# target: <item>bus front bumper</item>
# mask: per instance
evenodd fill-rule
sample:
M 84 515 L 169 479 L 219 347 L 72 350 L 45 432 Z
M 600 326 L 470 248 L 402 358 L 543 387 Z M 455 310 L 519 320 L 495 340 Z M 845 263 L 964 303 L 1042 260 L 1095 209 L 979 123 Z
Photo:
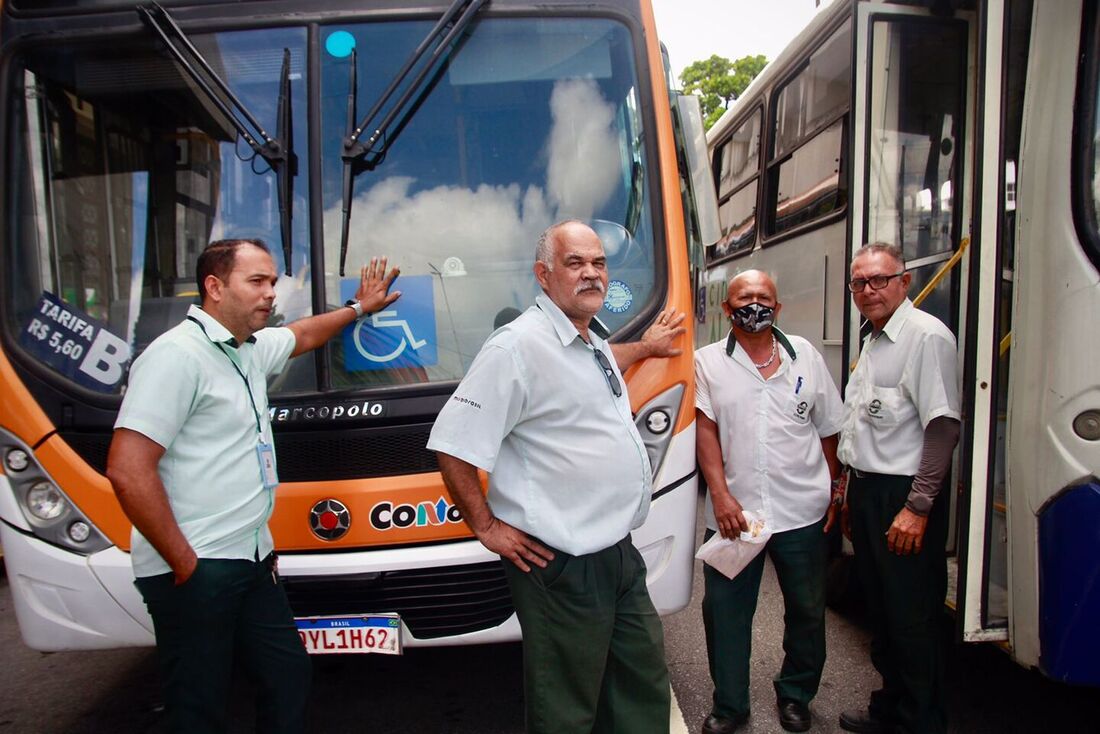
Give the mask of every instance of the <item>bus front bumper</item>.
M 152 624 L 139 593 L 134 585 L 130 556 L 114 547 L 86 556 L 63 550 L 0 522 L 0 539 L 16 614 L 24 643 L 30 648 L 42 651 L 57 651 L 154 645 Z

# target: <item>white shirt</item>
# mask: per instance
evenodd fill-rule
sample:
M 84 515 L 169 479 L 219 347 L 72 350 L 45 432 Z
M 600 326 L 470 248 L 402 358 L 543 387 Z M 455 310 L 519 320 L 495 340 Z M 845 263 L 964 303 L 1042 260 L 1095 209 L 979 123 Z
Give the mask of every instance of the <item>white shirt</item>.
M 844 464 L 863 471 L 900 476 L 916 476 L 922 455 L 924 429 L 932 419 L 945 416 L 959 420 L 960 414 L 956 342 L 952 333 L 935 317 L 914 307 L 907 298 L 898 308 L 878 335 L 866 337 L 857 365 L 846 388 L 844 425 L 837 454 Z
M 651 471 L 647 453 L 633 421 L 625 385 L 606 342 L 590 330 L 588 345 L 559 307 L 544 294 L 537 297 L 535 305 L 490 336 L 436 421 L 426 447 L 455 457 L 489 472 L 488 502 L 496 517 L 566 553 L 580 555 L 602 550 L 623 539 L 644 521 L 650 506 Z M 593 348 L 603 351 L 623 391 L 615 398 L 604 372 L 595 359 Z
M 296 344 L 295 335 L 287 328 L 267 328 L 255 333 L 249 341 L 235 348 L 232 334 L 214 318 L 196 306 L 190 306 L 188 319 L 157 338 L 132 364 L 128 385 L 115 426 L 139 432 L 166 449 L 157 467 L 176 522 L 199 558 L 262 559 L 274 549 L 267 523 L 273 509 L 275 491 L 264 489 L 256 447 L 260 440 L 272 445 L 267 393 L 267 376 L 281 371 Z M 136 577 L 147 577 L 171 571 L 169 566 L 135 527 L 130 551 Z M 249 379 L 252 403 L 243 378 L 234 365 Z
M 780 532 L 810 525 L 823 517 L 830 503 L 830 476 L 820 440 L 839 432 L 843 411 L 840 395 L 820 354 L 807 340 L 773 330 L 781 345 L 779 349 L 780 367 L 766 381 L 732 336 L 698 350 L 695 355 L 696 407 L 717 424 L 727 487 L 743 508 L 764 516 L 768 530 Z M 717 529 L 711 497 L 708 491 L 705 512 L 708 529 Z

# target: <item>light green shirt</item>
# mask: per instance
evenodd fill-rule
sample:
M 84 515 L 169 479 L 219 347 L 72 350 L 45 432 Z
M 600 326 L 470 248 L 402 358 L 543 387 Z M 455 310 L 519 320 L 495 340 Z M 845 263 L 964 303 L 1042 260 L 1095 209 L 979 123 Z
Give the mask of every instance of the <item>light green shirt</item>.
M 257 448 L 261 441 L 272 444 L 267 394 L 267 377 L 282 370 L 297 341 L 288 328 L 265 328 L 238 347 L 229 330 L 195 305 L 190 308 L 187 319 L 155 340 L 132 364 L 128 385 L 115 427 L 138 431 L 166 449 L 157 467 L 176 521 L 199 558 L 262 559 L 274 549 L 267 523 L 274 506 L 274 490 L 264 490 Z M 131 552 L 135 576 L 146 577 L 171 571 L 168 565 L 146 539 L 134 527 Z M 251 388 L 251 402 L 244 377 Z

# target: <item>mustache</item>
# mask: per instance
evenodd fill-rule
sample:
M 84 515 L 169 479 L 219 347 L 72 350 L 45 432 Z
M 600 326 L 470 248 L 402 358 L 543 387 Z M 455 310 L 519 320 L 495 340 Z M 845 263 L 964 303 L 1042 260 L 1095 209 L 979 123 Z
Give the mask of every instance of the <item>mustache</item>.
M 586 279 L 576 286 L 573 293 L 576 295 L 588 290 L 595 290 L 602 294 L 605 290 L 603 283 L 598 279 Z

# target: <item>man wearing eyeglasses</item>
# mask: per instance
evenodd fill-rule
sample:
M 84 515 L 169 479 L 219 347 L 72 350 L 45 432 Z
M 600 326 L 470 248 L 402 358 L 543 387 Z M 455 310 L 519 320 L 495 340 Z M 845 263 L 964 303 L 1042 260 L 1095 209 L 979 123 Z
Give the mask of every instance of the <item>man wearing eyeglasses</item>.
M 732 325 L 727 338 L 698 350 L 695 355 L 698 462 L 709 491 L 706 508 L 707 538 L 716 532 L 732 540 L 751 530 L 744 511 L 752 511 L 772 533 L 765 548 L 773 563 L 784 598 L 784 662 L 774 682 L 780 725 L 788 731 L 808 731 L 812 722 L 809 704 L 817 693 L 825 661 L 825 583 L 827 552 L 826 534 L 833 524 L 838 506 L 833 502 L 832 479 L 841 473 L 835 450 L 843 412 L 840 396 L 822 356 L 805 339 L 783 333 L 773 324 L 781 309 L 774 281 L 762 271 L 748 270 L 731 279 L 723 308 Z M 763 551 L 732 579 L 706 564 L 703 609 L 709 667 L 714 687 L 712 711 L 702 725 L 703 734 L 731 734 L 748 720 L 752 626 L 764 565 Z
M 673 342 L 685 332 L 682 314 L 662 313 L 640 343 L 608 346 L 606 331 L 594 317 L 603 306 L 608 279 L 604 249 L 595 231 L 577 220 L 553 224 L 539 239 L 533 273 L 543 291 L 528 310 L 491 335 L 435 423 L 427 447 L 435 451 L 450 494 L 479 541 L 502 558 L 523 634 L 526 725 L 530 734 L 562 734 L 596 732 L 668 732 L 670 699 L 662 626 L 646 588 L 646 567 L 629 534 L 643 523 L 650 506 L 651 468 L 635 424 L 620 370 L 639 358 L 680 354 Z M 489 472 L 488 498 L 483 497 L 477 469 Z
M 872 629 L 871 658 L 883 681 L 882 689 L 872 692 L 868 709 L 841 713 L 840 726 L 848 731 L 869 733 L 889 731 L 936 734 L 947 730 L 941 637 L 939 630 L 947 584 L 945 553 L 948 501 L 939 496 L 958 439 L 960 414 L 956 342 L 950 330 L 933 316 L 915 308 L 906 295 L 911 280 L 899 247 L 877 243 L 864 246 L 853 257 L 849 287 L 858 310 L 872 325 L 845 391 L 845 417 L 837 455 L 850 471 L 842 524 L 853 545 L 856 567 L 866 600 Z

